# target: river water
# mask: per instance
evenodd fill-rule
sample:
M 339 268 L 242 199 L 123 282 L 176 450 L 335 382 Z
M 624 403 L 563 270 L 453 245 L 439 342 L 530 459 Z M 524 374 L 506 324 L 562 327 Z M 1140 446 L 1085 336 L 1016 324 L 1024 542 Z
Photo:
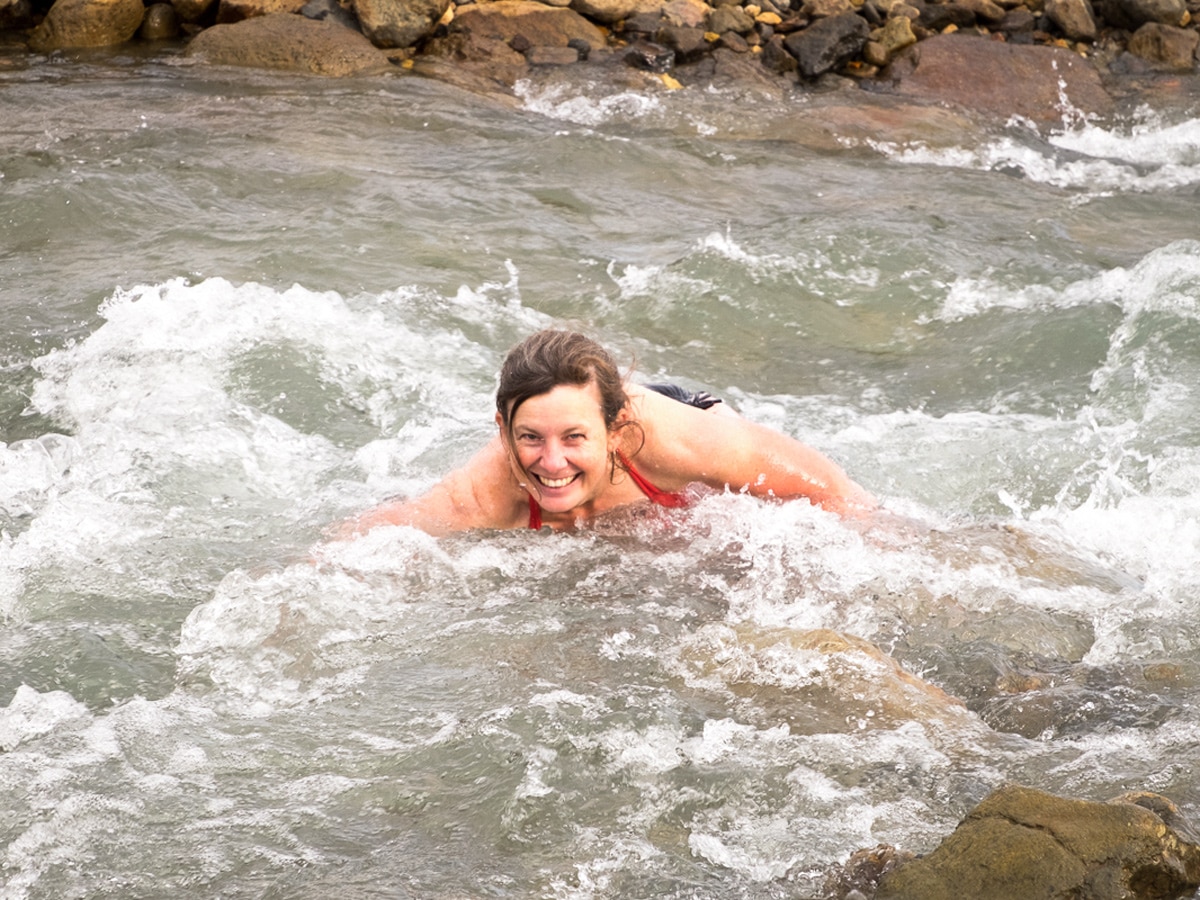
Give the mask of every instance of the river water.
M 0 897 L 775 898 L 818 897 L 827 867 L 880 842 L 926 852 L 986 793 L 1009 780 L 1088 800 L 1153 789 L 1200 819 L 1200 129 L 1192 103 L 1039 129 L 1018 121 L 988 127 L 938 112 L 886 134 L 859 127 L 851 94 L 772 96 L 747 89 L 523 83 L 508 104 L 412 75 L 338 81 L 199 69 L 125 53 L 31 60 L 10 49 L 0 64 Z M 483 533 L 440 540 L 390 527 L 348 544 L 321 546 L 327 524 L 391 495 L 419 492 L 490 436 L 495 371 L 510 345 L 546 324 L 585 327 L 646 379 L 666 377 L 720 394 L 745 414 L 820 447 L 884 500 L 889 512 L 868 523 L 844 522 L 803 502 L 775 505 L 713 493 L 686 511 L 632 511 L 575 534 Z

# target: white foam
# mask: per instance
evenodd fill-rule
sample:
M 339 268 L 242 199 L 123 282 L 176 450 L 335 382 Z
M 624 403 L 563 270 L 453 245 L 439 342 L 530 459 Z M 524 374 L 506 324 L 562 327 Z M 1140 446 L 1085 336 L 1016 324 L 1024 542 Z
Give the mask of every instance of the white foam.
M 660 110 L 662 105 L 659 98 L 644 93 L 625 91 L 595 97 L 585 96 L 578 86 L 558 84 L 536 86 L 525 79 L 514 84 L 514 94 L 521 99 L 524 109 L 550 118 L 587 126 L 596 126 L 615 120 L 640 119 Z
M 997 172 L 1013 172 L 1036 182 L 1095 195 L 1124 192 L 1143 193 L 1170 191 L 1200 183 L 1200 125 L 1193 118 L 1172 125 L 1151 114 L 1146 114 L 1125 125 L 1106 126 L 1080 120 L 1070 128 L 1050 134 L 1046 140 L 1031 134 L 1022 122 L 1015 123 L 1018 135 L 999 137 L 972 147 L 934 147 L 921 143 L 903 145 L 881 141 L 869 141 L 865 143 L 894 160 L 904 164 Z M 1071 155 L 1055 154 L 1054 149 L 1069 151 Z

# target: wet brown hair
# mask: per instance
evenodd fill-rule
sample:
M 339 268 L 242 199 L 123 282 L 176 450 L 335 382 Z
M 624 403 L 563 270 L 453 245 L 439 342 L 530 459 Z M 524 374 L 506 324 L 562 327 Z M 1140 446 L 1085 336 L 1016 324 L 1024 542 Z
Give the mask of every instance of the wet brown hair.
M 584 386 L 595 382 L 600 394 L 602 415 L 608 430 L 637 424 L 629 420 L 618 424 L 618 415 L 629 403 L 624 381 L 612 356 L 597 342 L 580 333 L 565 330 L 545 329 L 528 337 L 510 351 L 501 368 L 496 403 L 508 444 L 512 446 L 512 423 L 518 409 L 528 399 L 548 393 L 560 385 Z

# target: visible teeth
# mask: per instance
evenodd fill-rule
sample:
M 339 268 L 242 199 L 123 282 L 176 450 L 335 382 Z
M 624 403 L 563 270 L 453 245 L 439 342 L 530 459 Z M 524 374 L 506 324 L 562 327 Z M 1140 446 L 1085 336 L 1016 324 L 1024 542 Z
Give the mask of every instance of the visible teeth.
M 567 477 L 559 479 L 550 479 L 539 476 L 539 480 L 546 486 L 550 488 L 557 488 L 564 487 L 569 484 L 574 480 L 574 476 Z

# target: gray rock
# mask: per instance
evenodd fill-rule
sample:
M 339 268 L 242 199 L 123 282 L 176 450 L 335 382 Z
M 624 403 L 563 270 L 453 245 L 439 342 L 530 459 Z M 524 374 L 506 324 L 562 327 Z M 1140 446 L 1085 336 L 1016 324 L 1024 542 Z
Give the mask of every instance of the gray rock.
M 923 27 L 936 32 L 941 32 L 950 26 L 961 29 L 972 27 L 976 24 L 976 16 L 975 11 L 965 4 L 954 2 L 946 3 L 927 3 L 921 11 L 918 23 Z
M 789 35 L 784 41 L 785 48 L 796 58 L 800 74 L 808 78 L 814 78 L 837 67 L 860 53 L 870 36 L 870 29 L 865 19 L 855 13 L 845 13 L 840 15 L 819 19 L 807 28 Z
M 308 0 L 300 10 L 300 14 L 308 18 L 320 21 L 329 21 L 358 30 L 359 26 L 356 17 L 335 0 Z
M 631 44 L 625 54 L 624 59 L 626 63 L 636 68 L 659 73 L 665 72 L 673 67 L 675 59 L 674 51 L 667 47 L 650 41 L 640 40 Z

